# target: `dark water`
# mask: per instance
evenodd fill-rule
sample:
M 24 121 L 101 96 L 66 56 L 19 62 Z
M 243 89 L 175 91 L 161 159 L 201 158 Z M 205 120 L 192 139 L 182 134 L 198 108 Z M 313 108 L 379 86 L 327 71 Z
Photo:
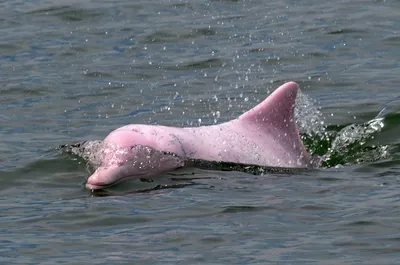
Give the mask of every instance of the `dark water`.
M 364 123 L 373 119 L 387 102 L 399 95 L 400 37 L 400 1 L 56 1 L 17 1 L 0 1 L 0 177 L 0 264 L 54 264 L 58 262 L 75 264 L 398 264 L 400 260 L 400 135 L 400 101 L 391 102 L 381 122 L 384 127 L 371 133 Z M 326 156 L 325 167 L 317 170 L 255 175 L 232 171 L 194 170 L 193 176 L 167 175 L 152 183 L 128 182 L 97 195 L 84 189 L 86 170 L 83 162 L 54 150 L 58 145 L 90 139 L 102 139 L 113 129 L 129 123 L 142 123 L 196 126 L 229 120 L 255 105 L 280 84 L 288 80 L 298 81 L 304 94 L 316 100 L 327 128 L 325 136 L 304 135 L 311 152 Z M 319 124 L 307 120 L 303 131 L 321 132 Z M 354 126 L 347 134 L 341 129 Z

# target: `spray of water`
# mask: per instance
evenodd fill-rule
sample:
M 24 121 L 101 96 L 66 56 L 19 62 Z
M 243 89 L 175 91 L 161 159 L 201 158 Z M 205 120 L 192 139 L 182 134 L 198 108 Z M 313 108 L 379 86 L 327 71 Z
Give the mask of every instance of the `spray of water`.
M 374 139 L 377 134 L 382 131 L 385 126 L 385 116 L 390 113 L 396 102 L 400 100 L 400 96 L 386 103 L 375 118 L 362 124 L 351 124 L 339 130 L 329 130 L 324 121 L 324 117 L 317 107 L 316 102 L 300 92 L 296 101 L 296 106 L 295 113 L 298 125 L 304 142 L 308 148 L 311 154 L 321 157 L 323 167 L 335 167 L 370 162 L 386 158 L 389 154 L 389 146 L 385 145 L 368 145 L 369 141 Z
M 299 91 L 296 99 L 295 114 L 296 122 L 301 134 L 305 134 L 308 137 L 313 137 L 318 136 L 320 137 L 326 133 L 326 127 L 324 122 L 324 118 L 322 114 L 319 110 L 317 106 L 316 101 L 310 98 L 305 94 Z

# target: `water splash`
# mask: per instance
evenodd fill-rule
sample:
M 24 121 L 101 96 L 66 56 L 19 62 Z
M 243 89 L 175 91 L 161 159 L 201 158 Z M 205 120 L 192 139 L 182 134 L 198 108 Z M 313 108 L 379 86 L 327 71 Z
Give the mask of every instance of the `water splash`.
M 397 96 L 397 97 L 390 101 L 385 104 L 383 108 L 378 114 L 375 118 L 375 119 L 380 118 L 382 118 L 388 114 L 390 109 L 394 107 L 394 105 L 393 103 L 399 100 L 400 100 L 400 96 Z M 391 111 L 392 113 L 395 111 Z
M 295 119 L 301 134 L 305 134 L 309 137 L 321 136 L 325 134 L 326 128 L 323 115 L 319 110 L 316 104 L 316 101 L 310 98 L 299 90 L 296 100 L 295 113 Z
M 328 151 L 323 157 L 323 166 L 328 167 L 356 164 L 364 162 L 370 162 L 385 158 L 388 154 L 388 146 L 384 145 L 382 146 L 368 145 L 368 141 L 374 139 L 375 135 L 384 129 L 384 118 L 374 118 L 374 119 L 363 124 L 352 124 L 345 127 L 338 132 L 334 138 Z
M 387 115 L 395 113 L 395 102 L 400 100 L 400 95 L 385 104 L 382 109 L 375 118 L 362 124 L 351 124 L 344 127 L 338 126 L 326 126 L 322 115 L 314 101 L 301 92 L 299 92 L 296 102 L 295 115 L 300 132 L 304 143 L 312 155 L 321 157 L 322 167 L 337 167 L 375 161 L 389 157 L 389 145 L 374 145 L 369 143 L 385 128 L 385 119 Z
M 389 151 L 390 145 L 368 145 L 369 141 L 373 140 L 385 127 L 385 121 L 389 115 L 392 115 L 397 112 L 394 107 L 399 105 L 392 104 L 400 99 L 400 95 L 386 103 L 374 119 L 362 124 L 351 124 L 343 128 L 335 134 L 328 150 L 323 156 L 323 165 L 327 167 L 356 164 L 375 161 L 386 158 L 390 155 Z

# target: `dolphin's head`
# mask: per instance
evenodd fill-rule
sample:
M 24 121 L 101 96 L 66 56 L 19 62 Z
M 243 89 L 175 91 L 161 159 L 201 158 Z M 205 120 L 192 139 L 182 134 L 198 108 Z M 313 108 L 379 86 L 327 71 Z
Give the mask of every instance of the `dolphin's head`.
M 86 184 L 86 188 L 92 190 L 101 189 L 115 184 L 123 179 L 130 178 L 151 177 L 160 173 L 179 168 L 184 167 L 184 160 L 177 155 L 167 152 L 159 151 L 147 146 L 140 145 L 136 145 L 131 147 L 120 148 L 117 146 L 109 146 L 102 149 L 103 162 L 87 180 Z

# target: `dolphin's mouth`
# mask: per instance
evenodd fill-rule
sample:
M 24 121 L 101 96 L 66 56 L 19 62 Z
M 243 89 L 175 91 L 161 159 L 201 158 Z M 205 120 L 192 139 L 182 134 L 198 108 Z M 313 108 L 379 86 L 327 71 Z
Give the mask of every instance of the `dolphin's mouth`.
M 107 188 L 115 185 L 119 182 L 123 180 L 123 179 L 118 180 L 111 183 L 100 182 L 94 183 L 90 183 L 89 179 L 88 179 L 85 184 L 86 189 L 91 190 L 97 190 Z
M 112 184 L 107 185 L 105 184 L 98 185 L 87 183 L 85 185 L 86 189 L 93 191 L 96 190 L 100 190 L 108 187 L 114 185 L 114 183 Z
M 91 190 L 98 190 L 107 188 L 115 185 L 119 183 L 124 181 L 126 179 L 131 179 L 135 178 L 136 179 L 141 178 L 147 174 L 141 174 L 139 175 L 130 175 L 122 177 L 117 180 L 113 182 L 108 183 L 102 182 L 90 183 L 90 178 L 87 180 L 85 185 L 86 189 Z

